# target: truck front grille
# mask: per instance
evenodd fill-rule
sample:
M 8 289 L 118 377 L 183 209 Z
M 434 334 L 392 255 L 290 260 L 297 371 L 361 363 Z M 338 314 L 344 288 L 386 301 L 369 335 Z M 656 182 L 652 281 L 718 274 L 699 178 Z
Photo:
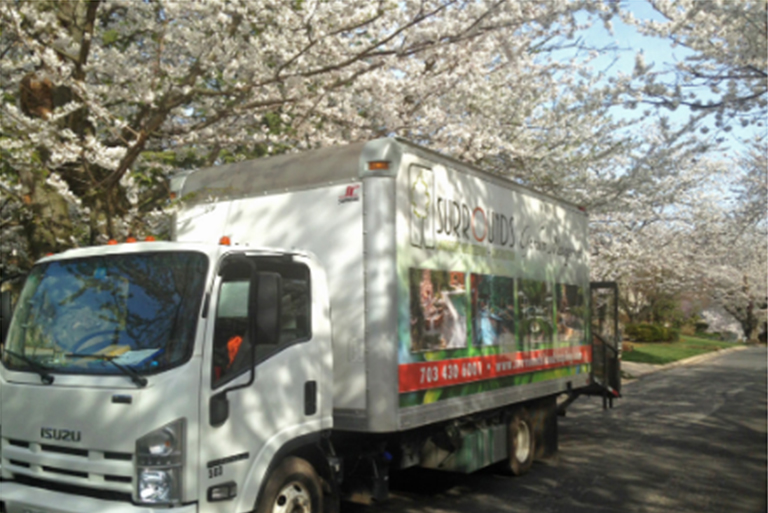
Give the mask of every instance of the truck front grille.
M 133 490 L 133 481 L 134 467 L 132 454 L 91 450 L 51 444 L 41 444 L 23 440 L 3 438 L 0 466 L 4 471 L 13 474 L 13 479 L 36 486 L 52 489 L 73 488 L 93 491 L 85 495 L 116 495 L 129 501 Z
M 19 474 L 15 477 L 15 481 L 21 484 L 32 487 L 70 494 L 110 501 L 123 502 L 132 502 L 132 497 L 130 493 L 93 489 L 88 487 L 78 486 L 38 479 Z

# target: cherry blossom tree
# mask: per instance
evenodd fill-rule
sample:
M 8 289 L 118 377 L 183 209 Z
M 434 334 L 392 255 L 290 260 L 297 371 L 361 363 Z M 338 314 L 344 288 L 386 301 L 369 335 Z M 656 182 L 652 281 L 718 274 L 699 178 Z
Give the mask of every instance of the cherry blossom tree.
M 645 159 L 655 173 L 669 171 L 669 195 L 651 185 L 640 203 L 624 212 L 621 199 L 611 207 L 622 213 L 610 212 L 595 224 L 594 250 L 597 274 L 616 276 L 623 284 L 626 313 L 631 317 L 652 308 L 653 297 L 694 290 L 709 295 L 740 322 L 747 337 L 752 333 L 765 302 L 766 264 L 766 185 L 767 179 L 765 121 L 768 115 L 767 4 L 763 2 L 716 0 L 648 0 L 662 20 L 635 19 L 629 2 L 621 6 L 622 19 L 647 35 L 668 39 L 674 47 L 682 48 L 680 60 L 666 65 L 647 65 L 642 52 L 637 55 L 633 74 L 613 77 L 612 101 L 633 107 L 639 104 L 658 107 L 645 115 L 656 116 L 665 141 L 661 147 L 671 158 L 656 159 L 654 150 Z M 732 156 L 734 150 L 722 144 L 721 134 L 739 127 L 738 136 L 748 148 L 744 156 Z M 642 197 L 632 192 L 624 195 L 624 200 Z M 636 166 L 624 165 L 631 178 Z M 648 210 L 652 203 L 661 207 Z M 678 114 L 687 108 L 688 116 Z M 673 176 L 681 172 L 679 182 Z M 718 133 L 712 138 L 711 127 Z M 703 183 L 695 183 L 700 175 Z
M 163 215 L 157 211 L 167 196 L 166 178 L 173 170 L 389 134 L 403 135 L 456 153 L 459 146 L 477 159 L 498 143 L 493 128 L 523 120 L 541 104 L 536 94 L 562 66 L 542 58 L 558 38 L 571 36 L 576 23 L 572 14 L 581 9 L 602 10 L 600 3 L 575 0 L 534 3 L 456 0 L 353 2 L 202 1 L 198 2 L 66 1 L 23 1 L 1 4 L 0 67 L 4 100 L 0 114 L 0 150 L 3 156 L 1 193 L 8 204 L 3 219 L 21 236 L 11 250 L 22 265 L 46 252 L 121 236 L 163 230 Z M 504 84 L 501 100 L 519 106 L 523 115 L 491 123 L 496 91 Z M 472 127 L 491 125 L 476 136 Z M 515 152 L 531 151 L 518 143 Z
M 734 193 L 734 207 L 721 214 L 718 233 L 720 240 L 710 246 L 710 251 L 713 255 L 713 264 L 710 279 L 715 297 L 724 309 L 740 323 L 747 339 L 752 338 L 758 334 L 758 326 L 765 323 L 768 310 L 768 166 L 764 138 L 753 140 L 736 162 L 734 168 L 740 171 L 737 175 Z
M 735 215 L 731 212 L 720 212 L 719 217 L 711 216 L 706 226 L 702 226 L 700 235 L 706 239 L 706 246 L 702 246 L 703 251 L 700 257 L 707 265 L 702 277 L 702 287 L 709 291 L 713 299 L 741 325 L 745 338 L 750 339 L 756 337 L 760 324 L 765 322 L 768 305 L 768 249 L 765 244 L 768 239 L 764 212 L 762 224 L 744 223 L 745 219 Z
M 706 205 L 717 205 L 719 198 L 712 197 L 711 189 L 722 178 L 724 169 L 720 163 L 701 159 L 695 148 L 668 150 L 660 137 L 655 145 L 643 146 L 651 152 L 638 152 L 628 166 L 629 172 L 620 177 L 621 183 L 615 190 L 622 191 L 620 197 L 599 205 L 591 220 L 592 273 L 595 280 L 618 280 L 622 309 L 631 323 L 642 320 L 655 310 L 657 303 L 698 288 L 706 266 L 700 256 L 700 241 L 696 235 Z
M 20 1 L 0 3 L 0 90 L 0 211 L 2 271 L 6 277 L 21 272 L 44 253 L 129 235 L 167 234 L 168 176 L 178 170 L 382 136 L 399 135 L 586 207 L 591 211 L 594 278 L 619 279 L 627 293 L 627 310 L 638 314 L 658 296 L 716 280 L 703 280 L 711 262 L 724 262 L 722 252 L 703 252 L 708 215 L 718 227 L 730 218 L 700 198 L 724 183 L 723 164 L 709 155 L 716 146 L 706 135 L 688 136 L 711 111 L 725 127 L 729 119 L 758 123 L 765 104 L 765 62 L 752 58 L 766 43 L 755 22 L 764 4 L 678 1 L 653 3 L 668 22 L 637 22 L 616 3 L 591 0 L 506 1 L 502 0 L 391 0 L 342 2 L 254 0 L 146 1 L 114 0 Z M 618 12 L 645 31 L 689 48 L 691 57 L 671 69 L 649 70 L 639 58 L 634 75 L 608 82 L 604 73 L 589 66 L 601 52 L 577 37 L 589 22 L 609 24 Z M 630 102 L 643 102 L 667 109 L 686 104 L 695 114 L 689 123 L 674 128 L 662 116 L 658 124 L 617 115 L 615 109 Z M 760 215 L 761 163 L 739 181 L 732 204 Z M 706 85 L 707 95 L 690 96 Z M 735 35 L 750 34 L 748 44 Z

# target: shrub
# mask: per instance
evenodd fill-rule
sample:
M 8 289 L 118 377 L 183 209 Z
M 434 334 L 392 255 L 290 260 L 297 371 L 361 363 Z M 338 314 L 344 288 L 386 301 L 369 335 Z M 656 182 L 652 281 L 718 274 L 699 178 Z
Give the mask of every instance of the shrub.
M 695 327 L 691 324 L 684 324 L 680 329 L 680 333 L 684 335 L 687 335 L 692 336 L 696 335 Z
M 701 333 L 705 333 L 709 326 L 710 325 L 706 322 L 701 321 L 694 323 L 695 329 L 695 333 L 697 334 Z
M 655 324 L 637 323 L 639 324 L 628 324 L 624 330 L 630 340 L 638 342 L 674 342 L 679 340 L 680 330 Z
M 632 340 L 642 342 L 649 342 L 658 340 L 660 336 L 657 326 L 652 324 L 644 324 L 628 324 L 625 329 L 626 335 Z

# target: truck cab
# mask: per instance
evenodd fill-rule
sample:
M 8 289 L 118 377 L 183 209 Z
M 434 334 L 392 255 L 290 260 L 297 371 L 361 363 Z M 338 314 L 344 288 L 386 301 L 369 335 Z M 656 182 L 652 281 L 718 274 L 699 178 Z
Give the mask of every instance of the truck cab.
M 5 343 L 0 374 L 0 416 L 2 468 L 0 511 L 11 513 L 85 513 L 154 511 L 160 505 L 179 512 L 252 511 L 265 475 L 296 446 L 310 446 L 332 427 L 331 404 L 326 399 L 332 371 L 329 311 L 324 273 L 312 255 L 293 251 L 256 250 L 246 247 L 176 242 L 141 242 L 72 250 L 40 260 L 32 270 L 21 293 Z

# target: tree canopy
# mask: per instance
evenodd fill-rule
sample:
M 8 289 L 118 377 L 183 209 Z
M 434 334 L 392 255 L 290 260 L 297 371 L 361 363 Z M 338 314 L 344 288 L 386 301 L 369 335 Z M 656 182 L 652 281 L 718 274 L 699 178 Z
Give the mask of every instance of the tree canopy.
M 592 221 L 591 243 L 595 278 L 620 280 L 633 299 L 625 303 L 628 313 L 648 308 L 656 296 L 702 286 L 725 305 L 755 304 L 765 297 L 766 167 L 766 2 L 649 0 L 656 17 L 638 20 L 629 1 L 561 0 L 514 2 L 502 0 L 339 1 L 201 0 L 196 2 L 108 0 L 20 0 L 0 3 L 0 89 L 0 215 L 3 279 L 13 278 L 46 253 L 133 235 L 168 236 L 168 176 L 179 170 L 396 134 L 589 208 Z M 603 44 L 582 37 L 589 24 L 610 26 L 615 20 L 685 49 L 684 58 L 665 67 L 647 65 L 639 53 L 631 76 L 599 68 L 596 59 L 604 54 Z M 751 126 L 753 136 L 736 152 L 725 146 L 718 132 Z M 646 105 L 642 116 L 625 116 L 623 108 Z M 687 108 L 685 119 L 670 115 Z

